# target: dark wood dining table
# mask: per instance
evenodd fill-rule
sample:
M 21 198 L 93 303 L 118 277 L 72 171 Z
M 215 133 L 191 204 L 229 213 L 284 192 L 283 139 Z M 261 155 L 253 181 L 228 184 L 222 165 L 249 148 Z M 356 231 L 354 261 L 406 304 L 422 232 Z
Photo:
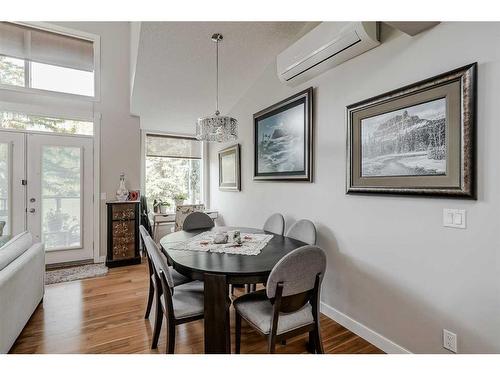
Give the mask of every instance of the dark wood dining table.
M 208 230 L 180 231 L 165 235 L 160 241 L 164 253 L 175 270 L 195 280 L 204 281 L 204 337 L 205 353 L 231 353 L 229 309 L 231 305 L 231 300 L 229 296 L 229 284 L 252 284 L 265 282 L 275 264 L 285 255 L 293 250 L 306 244 L 298 240 L 275 234 L 258 255 L 245 255 L 182 250 L 174 250 L 172 247 L 195 236 Z M 242 233 L 264 233 L 273 234 L 259 229 L 240 227 L 214 227 L 211 231 L 221 231 L 238 230 Z

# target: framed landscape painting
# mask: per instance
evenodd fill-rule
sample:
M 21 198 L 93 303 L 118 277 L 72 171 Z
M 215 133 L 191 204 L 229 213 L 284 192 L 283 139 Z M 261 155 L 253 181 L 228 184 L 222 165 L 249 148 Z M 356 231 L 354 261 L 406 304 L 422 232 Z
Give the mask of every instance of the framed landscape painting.
M 255 114 L 254 119 L 254 180 L 293 181 L 305 181 L 312 182 L 312 142 L 313 138 L 312 125 L 312 110 L 313 88 L 311 87 Z
M 475 166 L 474 154 L 476 75 L 476 64 L 472 64 L 347 107 L 348 130 L 347 177 L 347 193 L 376 193 L 429 195 L 468 198 L 475 199 Z
M 241 191 L 240 163 L 240 146 L 241 145 L 237 144 L 219 151 L 219 189 L 225 191 Z

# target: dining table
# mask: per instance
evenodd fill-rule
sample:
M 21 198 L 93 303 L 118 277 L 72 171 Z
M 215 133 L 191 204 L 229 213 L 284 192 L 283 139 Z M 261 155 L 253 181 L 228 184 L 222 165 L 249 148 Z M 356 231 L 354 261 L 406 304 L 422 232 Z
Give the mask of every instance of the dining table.
M 232 302 L 229 293 L 229 284 L 250 284 L 265 283 L 274 265 L 287 254 L 297 248 L 307 244 L 295 239 L 254 228 L 238 227 L 213 227 L 215 228 L 190 231 L 180 231 L 168 234 L 160 239 L 160 245 L 169 262 L 176 271 L 194 280 L 204 281 L 204 345 L 205 353 L 222 354 L 231 354 L 230 324 L 230 307 Z M 257 255 L 230 254 L 207 251 L 197 251 L 181 249 L 183 243 L 205 231 L 227 232 L 238 230 L 242 235 L 255 233 L 270 234 L 273 236 Z

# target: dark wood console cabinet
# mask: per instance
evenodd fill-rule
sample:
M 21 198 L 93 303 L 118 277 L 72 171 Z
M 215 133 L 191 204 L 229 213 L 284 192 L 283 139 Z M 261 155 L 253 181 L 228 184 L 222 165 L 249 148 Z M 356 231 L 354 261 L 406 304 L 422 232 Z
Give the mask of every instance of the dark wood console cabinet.
M 141 259 L 139 249 L 139 223 L 140 219 L 139 210 L 140 201 L 126 201 L 124 202 L 107 202 L 107 249 L 106 266 L 111 267 L 122 266 L 141 263 Z

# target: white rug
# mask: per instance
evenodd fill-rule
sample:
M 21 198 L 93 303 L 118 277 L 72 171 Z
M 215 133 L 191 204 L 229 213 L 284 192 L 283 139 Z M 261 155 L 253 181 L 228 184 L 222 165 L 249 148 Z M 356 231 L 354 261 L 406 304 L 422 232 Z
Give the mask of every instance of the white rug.
M 91 264 L 87 265 L 64 268 L 53 270 L 46 271 L 45 276 L 45 283 L 46 285 L 77 280 L 96 277 L 103 276 L 108 273 L 108 268 L 102 263 L 98 264 Z

